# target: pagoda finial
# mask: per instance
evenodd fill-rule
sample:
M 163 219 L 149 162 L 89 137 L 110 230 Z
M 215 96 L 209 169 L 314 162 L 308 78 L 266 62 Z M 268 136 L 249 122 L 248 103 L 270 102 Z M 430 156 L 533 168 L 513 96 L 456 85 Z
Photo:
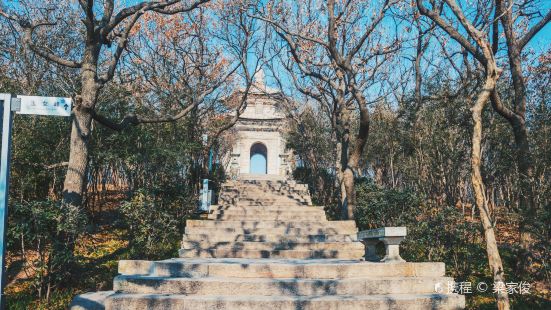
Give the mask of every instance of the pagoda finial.
M 255 84 L 259 87 L 264 88 L 265 86 L 265 79 L 264 81 L 265 76 L 264 72 L 262 68 L 260 68 L 258 72 L 255 75 Z

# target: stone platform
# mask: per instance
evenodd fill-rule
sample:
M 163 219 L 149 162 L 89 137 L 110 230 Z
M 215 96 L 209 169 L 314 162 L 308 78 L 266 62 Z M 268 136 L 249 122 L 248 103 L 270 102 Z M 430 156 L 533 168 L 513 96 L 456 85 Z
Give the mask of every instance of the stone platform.
M 70 309 L 191 309 L 409 309 L 464 309 L 464 295 L 435 293 L 435 286 L 446 287 L 451 278 L 445 277 L 444 263 L 412 263 L 408 262 L 382 263 L 363 261 L 364 247 L 357 239 L 357 227 L 353 221 L 327 221 L 322 207 L 313 207 L 306 186 L 291 181 L 277 180 L 238 180 L 223 184 L 218 206 L 213 206 L 207 220 L 188 220 L 179 258 L 160 261 L 119 261 L 119 275 L 114 280 L 113 291 L 82 294 L 75 298 Z

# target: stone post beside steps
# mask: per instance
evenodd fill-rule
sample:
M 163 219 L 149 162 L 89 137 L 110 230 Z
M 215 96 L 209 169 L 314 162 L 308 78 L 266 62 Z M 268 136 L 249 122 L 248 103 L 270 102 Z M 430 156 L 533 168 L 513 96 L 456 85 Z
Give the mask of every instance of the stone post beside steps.
M 358 238 L 365 246 L 365 260 L 370 261 L 391 263 L 394 262 L 406 262 L 400 256 L 399 249 L 399 245 L 405 238 L 407 234 L 407 230 L 406 227 L 384 227 L 379 229 L 366 230 L 358 232 Z M 381 260 L 376 252 L 376 245 L 381 242 L 384 242 L 386 255 Z

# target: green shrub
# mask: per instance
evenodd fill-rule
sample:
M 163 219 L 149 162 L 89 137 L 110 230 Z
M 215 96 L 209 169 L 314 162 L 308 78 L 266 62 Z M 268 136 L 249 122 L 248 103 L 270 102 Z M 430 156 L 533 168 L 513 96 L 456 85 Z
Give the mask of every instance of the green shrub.
M 127 230 L 127 237 L 129 244 L 129 251 L 131 258 L 150 259 L 157 259 L 176 256 L 179 245 L 179 241 L 183 232 L 183 226 L 186 218 L 183 213 L 184 207 L 181 200 L 171 200 L 159 198 L 144 190 L 139 190 L 133 195 L 132 199 L 123 203 L 120 208 L 122 215 L 122 221 Z
M 19 203 L 10 206 L 8 229 L 8 248 L 16 258 L 14 268 L 21 268 L 29 278 L 25 280 L 30 284 L 30 289 L 34 291 L 39 300 L 45 299 L 49 301 L 51 292 L 56 288 L 65 287 L 77 264 L 77 259 L 73 253 L 74 247 L 74 242 L 84 231 L 86 219 L 82 211 L 78 208 L 62 205 L 52 201 L 34 201 L 26 203 Z M 18 270 L 11 270 L 12 274 Z

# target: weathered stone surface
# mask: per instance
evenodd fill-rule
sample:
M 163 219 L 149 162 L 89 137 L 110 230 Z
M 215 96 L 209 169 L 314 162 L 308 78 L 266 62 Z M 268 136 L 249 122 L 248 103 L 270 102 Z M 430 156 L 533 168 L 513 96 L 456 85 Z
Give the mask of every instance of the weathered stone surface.
M 293 259 L 317 259 L 321 258 L 344 259 L 356 259 L 364 254 L 364 250 L 329 250 L 325 249 L 321 250 L 263 250 L 229 249 L 206 249 L 197 248 L 193 249 L 179 249 L 179 256 L 183 258 L 192 258 L 196 257 L 207 258 L 253 258 L 257 259 L 266 258 Z
M 224 227 L 186 227 L 185 232 L 188 234 L 206 234 L 210 235 L 212 234 L 221 233 L 234 236 L 244 234 L 256 234 L 273 235 L 286 236 L 291 235 L 296 236 L 318 234 L 330 235 L 345 234 L 355 234 L 358 230 L 353 227 L 324 227 L 317 225 L 316 226 L 304 225 L 307 227 L 287 227 L 283 225 L 280 227 L 274 228 L 252 227 L 246 228 Z
M 218 258 L 203 259 L 199 258 L 177 258 L 145 263 L 141 261 L 137 264 L 133 264 L 123 261 L 119 261 L 119 273 L 125 275 L 145 275 L 167 277 L 215 277 L 244 278 L 248 277 L 255 278 L 294 278 L 317 279 L 336 279 L 382 277 L 443 277 L 445 273 L 445 264 L 436 262 L 415 263 L 409 262 L 391 264 L 387 263 L 378 263 L 354 260 L 326 259 L 310 259 L 306 260 L 294 259 L 262 259 Z
M 273 219 L 277 221 L 294 221 L 298 220 L 305 221 L 326 221 L 326 217 L 324 213 L 305 212 L 301 214 L 294 214 L 290 211 L 284 212 L 246 212 L 221 211 L 217 212 L 214 212 L 208 215 L 208 219 L 213 220 L 237 220 L 244 221 L 242 220 L 251 221 L 257 220 L 260 218 L 265 217 Z
M 353 242 L 286 242 L 222 242 L 197 241 L 183 241 L 181 245 L 182 249 L 196 249 L 211 248 L 219 250 L 261 250 L 265 251 L 278 250 L 308 250 L 321 251 L 325 250 L 329 252 L 339 250 L 341 251 L 346 250 L 363 250 L 363 246 L 359 243 Z
M 279 279 L 267 278 L 226 278 L 222 277 L 188 278 L 139 276 L 120 276 L 114 279 L 114 290 L 127 293 L 154 294 L 216 295 L 247 296 L 317 296 L 340 295 L 367 295 L 390 294 L 429 294 L 434 292 L 435 284 L 446 284 L 454 280 L 440 277 L 435 278 L 399 277 L 383 277 L 336 279 L 315 279 L 283 278 Z
M 325 234 L 299 235 L 287 235 L 283 236 L 274 234 L 271 235 L 267 234 L 242 234 L 232 235 L 221 233 L 213 233 L 209 234 L 187 234 L 183 236 L 183 241 L 197 241 L 197 240 L 213 242 L 227 242 L 231 241 L 240 242 L 246 241 L 269 242 L 353 242 L 357 241 L 357 236 L 354 234 L 334 234 L 329 235 Z
M 261 220 L 263 219 L 249 220 L 188 220 L 186 224 L 186 228 L 196 227 L 205 228 L 236 228 L 247 229 L 270 228 L 308 228 L 331 229 L 337 229 L 339 228 L 357 231 L 357 229 L 354 221 L 331 221 L 323 220 L 325 221 L 312 220 L 305 218 L 300 219 L 296 218 L 292 221 L 282 221 L 274 219 L 269 219 Z
M 372 309 L 413 310 L 450 310 L 463 309 L 465 305 L 464 300 L 460 295 L 426 294 L 417 294 L 413 295 L 403 294 L 397 294 L 353 296 L 298 296 L 294 297 L 272 296 L 204 296 L 136 294 L 118 294 L 109 299 L 106 305 L 108 310 L 123 309 L 202 310 L 228 309 L 237 310 L 263 309 L 294 310 L 349 310 Z
M 405 227 L 381 227 L 383 228 L 372 229 L 370 230 L 366 230 L 358 232 L 358 238 L 361 239 L 382 238 L 387 237 L 405 237 L 407 234 L 407 228 Z

